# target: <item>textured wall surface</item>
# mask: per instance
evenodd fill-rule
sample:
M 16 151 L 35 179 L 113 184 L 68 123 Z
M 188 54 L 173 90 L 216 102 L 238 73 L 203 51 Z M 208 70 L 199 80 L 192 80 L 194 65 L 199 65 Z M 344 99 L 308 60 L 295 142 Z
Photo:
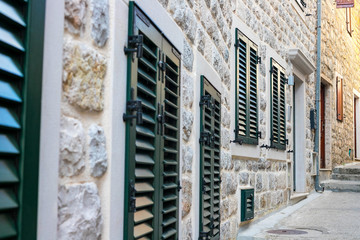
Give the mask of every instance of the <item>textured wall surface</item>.
M 349 149 L 354 149 L 354 128 L 353 121 L 354 117 L 353 113 L 354 95 L 353 90 L 360 91 L 359 77 L 360 71 L 359 67 L 360 61 L 360 54 L 359 16 L 358 14 L 360 1 L 355 1 L 355 8 L 351 9 L 352 19 L 352 36 L 350 36 L 347 30 L 346 17 L 346 9 L 337 9 L 333 1 L 327 0 L 322 2 L 322 65 L 321 69 L 322 73 L 330 82 L 327 86 L 327 91 L 328 95 L 327 100 L 327 110 L 326 123 L 329 127 L 330 132 L 327 134 L 326 149 L 331 154 L 327 159 L 327 168 L 331 168 L 353 160 L 354 154 L 349 155 Z M 344 107 L 344 120 L 341 122 L 336 119 L 336 76 L 342 77 L 344 85 L 343 91 Z
M 109 4 L 107 0 L 99 1 L 91 0 L 65 0 L 65 16 L 63 51 L 63 72 L 60 137 L 59 189 L 58 198 L 58 239 L 102 239 L 104 221 L 103 212 L 105 195 L 101 186 L 106 180 L 106 174 L 108 163 L 106 140 L 106 132 L 102 126 L 106 107 L 105 101 L 108 59 L 108 49 L 106 45 L 109 35 Z

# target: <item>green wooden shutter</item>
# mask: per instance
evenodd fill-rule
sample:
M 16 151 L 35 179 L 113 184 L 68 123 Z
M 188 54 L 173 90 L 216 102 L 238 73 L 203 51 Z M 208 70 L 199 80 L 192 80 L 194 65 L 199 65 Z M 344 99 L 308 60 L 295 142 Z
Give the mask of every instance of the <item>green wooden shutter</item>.
M 130 1 L 130 12 L 129 35 L 143 35 L 143 56 L 137 59 L 136 54 L 130 54 L 128 58 L 128 103 L 133 100 L 141 102 L 143 123 L 137 124 L 136 119 L 127 121 L 126 162 L 126 180 L 125 224 L 124 239 L 176 239 L 178 232 L 179 179 L 178 175 L 179 169 L 178 163 L 179 157 L 179 79 L 180 59 L 176 52 L 160 32 L 134 3 Z M 128 110 L 126 114 L 130 115 L 135 113 Z M 135 208 L 132 208 L 134 202 Z
M 0 239 L 36 239 L 37 211 L 37 198 L 40 118 L 41 82 L 43 41 L 44 1 L 8 1 L 0 0 L 0 121 Z M 31 52 L 26 50 L 31 48 Z
M 236 92 L 236 113 L 237 117 L 235 134 L 236 132 L 236 140 L 249 144 L 258 144 L 258 121 L 257 98 L 257 89 L 258 67 L 258 47 L 246 37 L 238 30 L 236 30 L 236 74 L 237 83 Z
M 285 116 L 285 76 L 284 69 L 276 62 L 271 58 L 271 93 L 272 91 L 271 98 L 271 145 L 276 148 L 284 150 L 286 147 L 286 132 L 285 127 L 286 129 L 285 123 L 286 125 Z
M 200 239 L 220 239 L 220 146 L 221 124 L 221 95 L 208 81 L 204 76 L 201 76 L 201 91 L 202 101 L 200 102 L 201 112 L 200 110 L 201 120 L 200 128 L 201 134 L 200 144 L 201 160 L 201 172 L 200 185 L 202 193 L 200 199 Z
M 160 233 L 161 239 L 178 239 L 178 215 L 179 211 L 178 207 L 179 203 L 179 160 L 179 146 L 180 132 L 179 127 L 180 111 L 179 107 L 180 101 L 180 78 L 179 80 L 180 62 L 179 55 L 166 39 L 163 39 L 163 60 L 166 68 L 162 79 L 162 100 L 161 113 L 164 117 L 164 122 L 161 133 L 162 135 L 162 141 L 160 149 L 161 155 L 161 171 L 162 175 L 161 182 L 162 196 L 160 205 L 161 213 L 160 219 L 161 229 Z

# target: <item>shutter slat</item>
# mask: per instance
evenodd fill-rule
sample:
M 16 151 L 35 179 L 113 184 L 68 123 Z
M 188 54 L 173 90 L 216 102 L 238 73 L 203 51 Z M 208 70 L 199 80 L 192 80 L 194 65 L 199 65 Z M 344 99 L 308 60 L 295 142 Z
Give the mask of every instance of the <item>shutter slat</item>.
M 11 237 L 15 237 L 17 234 L 15 223 L 13 219 L 5 214 L 0 214 L 0 239 L 10 238 Z
M 153 218 L 153 214 L 147 210 L 143 210 L 135 212 L 134 216 L 134 220 L 136 224 L 138 224 L 151 219 Z
M 13 102 L 20 103 L 22 102 L 22 99 L 20 97 L 19 91 L 12 85 L 11 84 L 4 81 L 0 80 L 0 99 L 2 99 Z
M 7 3 L 3 1 L 0 1 L 0 15 L 1 15 L 8 19 L 8 20 L 17 24 L 24 27 L 26 26 L 23 16 L 19 10 L 14 6 Z
M 0 154 L 19 154 L 19 148 L 15 140 L 14 140 L 10 137 L 4 134 L 0 134 Z
M 12 161 L 10 161 L 0 160 L 0 183 L 8 184 L 11 183 L 17 183 L 19 180 L 16 170 L 16 167 Z M 1 209 L 1 205 L 0 207 Z
M 145 224 L 141 224 L 134 227 L 134 238 L 137 239 L 146 235 L 153 232 L 153 228 L 149 225 L 144 223 Z
M 0 43 L 3 43 L 8 48 L 12 48 L 19 51 L 24 52 L 24 50 L 25 50 L 21 41 L 14 33 L 0 26 Z
M 142 182 L 144 183 L 136 183 L 135 185 L 135 189 L 137 193 L 152 192 L 154 191 L 154 189 L 152 185 L 146 182 Z
M 13 59 L 9 56 L 0 53 L 0 70 L 5 72 L 8 74 L 18 77 L 22 78 L 24 76 L 22 72 L 22 70 L 19 64 Z
M 8 108 L 5 108 L 0 106 L 0 127 L 7 128 L 16 129 L 20 129 L 20 124 L 17 118 L 16 114 L 12 113 Z
M 0 211 L 1 211 L 18 208 L 18 204 L 16 201 L 16 197 L 14 192 L 9 189 L 5 190 L 6 189 L 0 189 Z
M 154 202 L 149 198 L 147 197 L 139 197 L 137 198 L 136 199 L 136 208 L 141 208 L 147 206 L 153 205 Z

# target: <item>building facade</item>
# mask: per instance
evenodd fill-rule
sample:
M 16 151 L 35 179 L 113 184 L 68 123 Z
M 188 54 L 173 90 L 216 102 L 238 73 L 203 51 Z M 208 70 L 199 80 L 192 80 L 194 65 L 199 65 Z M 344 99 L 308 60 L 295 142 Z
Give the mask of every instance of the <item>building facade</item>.
M 235 239 L 240 226 L 246 224 L 305 196 L 314 189 L 316 170 L 314 147 L 314 134 L 310 122 L 310 111 L 315 109 L 316 1 L 191 0 L 186 1 L 172 0 L 121 1 L 105 0 L 64 0 L 46 5 L 42 83 L 40 148 L 39 177 L 37 228 L 37 239 L 208 239 Z M 2 215 L 10 213 L 4 206 L 0 211 Z M 22 224 L 21 220 L 14 220 L 13 225 Z M 324 67 L 324 79 L 328 69 Z
M 359 50 L 358 24 L 359 18 L 357 13 L 359 5 L 355 0 L 355 8 L 336 8 L 336 4 L 330 1 L 324 1 L 322 4 L 322 12 L 323 16 L 322 21 L 322 66 L 321 70 L 322 76 L 322 96 L 321 98 L 323 110 L 321 114 L 323 130 L 321 135 L 322 141 L 321 174 L 323 178 L 327 178 L 331 170 L 335 167 L 354 160 L 358 158 L 358 153 L 359 146 L 357 126 L 358 117 L 358 107 L 359 89 L 357 76 L 359 60 L 358 54 Z

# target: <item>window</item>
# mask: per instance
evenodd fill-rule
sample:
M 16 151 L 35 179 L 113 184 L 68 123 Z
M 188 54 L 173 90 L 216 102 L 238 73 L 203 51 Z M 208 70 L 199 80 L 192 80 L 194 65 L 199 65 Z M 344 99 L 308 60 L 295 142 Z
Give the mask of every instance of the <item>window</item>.
M 304 0 L 296 0 L 297 4 L 300 6 L 303 11 L 305 10 L 303 9 L 307 7 L 306 1 Z
M 336 80 L 336 99 L 337 105 L 336 103 L 337 115 L 337 120 L 339 121 L 343 121 L 343 78 L 337 77 Z
M 208 81 L 203 75 L 201 78 L 201 88 L 200 117 L 201 121 L 200 126 L 200 145 L 201 160 L 200 167 L 201 171 L 200 176 L 200 188 L 202 192 L 200 199 L 200 239 L 207 239 L 211 240 L 215 239 L 219 239 L 220 235 L 220 154 L 221 117 L 221 95 Z
M 346 25 L 347 31 L 350 36 L 352 36 L 352 31 L 353 33 L 352 26 L 351 12 L 351 8 L 345 8 L 346 12 Z
M 239 142 L 249 144 L 258 144 L 258 124 L 257 91 L 258 67 L 259 58 L 258 55 L 258 47 L 246 37 L 238 30 L 236 30 L 236 103 L 236 117 L 237 115 L 235 132 L 236 141 Z
M 167 40 L 138 7 L 131 1 L 129 6 L 130 12 L 130 23 L 128 48 L 136 50 L 128 52 L 128 65 L 127 111 L 124 117 L 126 124 L 126 143 L 125 206 L 124 223 L 125 221 L 124 239 L 178 239 L 179 186 L 179 138 L 180 134 L 179 125 L 180 114 L 179 110 L 180 78 L 180 54 Z
M 271 57 L 270 62 L 271 60 L 271 80 L 270 78 L 271 84 L 270 88 L 271 90 L 271 102 L 270 100 L 271 108 L 271 146 L 278 149 L 285 150 L 286 146 L 286 140 L 287 142 L 286 136 L 285 123 L 286 125 L 285 118 L 285 76 L 284 69 L 275 61 Z

